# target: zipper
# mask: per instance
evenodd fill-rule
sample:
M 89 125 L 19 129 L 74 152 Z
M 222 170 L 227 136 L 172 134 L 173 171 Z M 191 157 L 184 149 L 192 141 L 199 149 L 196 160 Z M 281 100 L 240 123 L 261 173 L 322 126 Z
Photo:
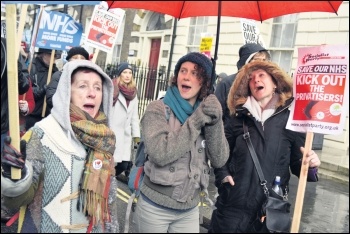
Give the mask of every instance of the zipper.
M 264 121 L 264 123 L 269 119 L 274 116 L 277 115 L 282 112 L 286 109 L 290 107 L 292 103 L 291 101 L 291 103 L 280 110 L 272 115 Z M 261 121 L 263 132 L 264 130 L 264 125 Z

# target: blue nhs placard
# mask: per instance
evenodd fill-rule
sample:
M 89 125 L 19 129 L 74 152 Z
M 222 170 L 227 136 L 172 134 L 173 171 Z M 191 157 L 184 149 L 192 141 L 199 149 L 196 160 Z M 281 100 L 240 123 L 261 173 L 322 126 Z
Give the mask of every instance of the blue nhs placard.
M 81 24 L 77 22 L 70 16 L 66 14 L 54 11 L 49 11 L 43 10 L 41 16 L 40 23 L 35 43 L 35 47 L 50 49 L 61 50 L 68 50 L 72 47 L 79 46 L 80 44 L 83 29 Z

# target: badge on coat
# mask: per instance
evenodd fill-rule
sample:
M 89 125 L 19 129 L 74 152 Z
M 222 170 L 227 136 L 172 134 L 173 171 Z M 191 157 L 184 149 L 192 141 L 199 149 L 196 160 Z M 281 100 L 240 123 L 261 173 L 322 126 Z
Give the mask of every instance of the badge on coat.
M 205 147 L 205 140 L 202 140 L 201 145 L 204 149 Z
M 93 163 L 93 168 L 97 170 L 101 169 L 103 165 L 102 160 L 98 159 L 96 160 L 94 160 Z

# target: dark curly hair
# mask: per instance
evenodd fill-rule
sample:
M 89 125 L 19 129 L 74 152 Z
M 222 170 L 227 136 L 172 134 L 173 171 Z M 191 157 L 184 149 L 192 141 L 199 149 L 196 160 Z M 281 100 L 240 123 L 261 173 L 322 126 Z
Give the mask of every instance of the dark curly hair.
M 198 74 L 197 78 L 200 82 L 202 86 L 200 90 L 198 97 L 199 100 L 203 100 L 209 94 L 210 90 L 210 84 L 211 80 L 210 77 L 208 77 L 205 69 L 199 65 L 197 64 L 195 64 L 195 68 L 198 72 Z M 172 86 L 176 86 L 177 88 L 177 82 L 178 74 L 177 72 L 170 80 L 169 85 Z

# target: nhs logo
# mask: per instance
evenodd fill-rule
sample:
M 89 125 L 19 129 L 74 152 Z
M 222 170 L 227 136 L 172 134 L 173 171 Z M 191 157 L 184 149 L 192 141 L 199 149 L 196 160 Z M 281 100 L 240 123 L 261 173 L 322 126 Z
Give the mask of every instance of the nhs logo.
M 48 11 L 42 10 L 39 14 L 40 22 L 37 36 L 36 41 L 36 47 L 49 49 L 62 50 L 66 50 L 72 47 L 79 46 L 80 44 L 83 29 L 81 24 L 77 22 L 70 16 L 66 14 L 54 11 Z M 40 16 L 41 12 L 41 18 Z

